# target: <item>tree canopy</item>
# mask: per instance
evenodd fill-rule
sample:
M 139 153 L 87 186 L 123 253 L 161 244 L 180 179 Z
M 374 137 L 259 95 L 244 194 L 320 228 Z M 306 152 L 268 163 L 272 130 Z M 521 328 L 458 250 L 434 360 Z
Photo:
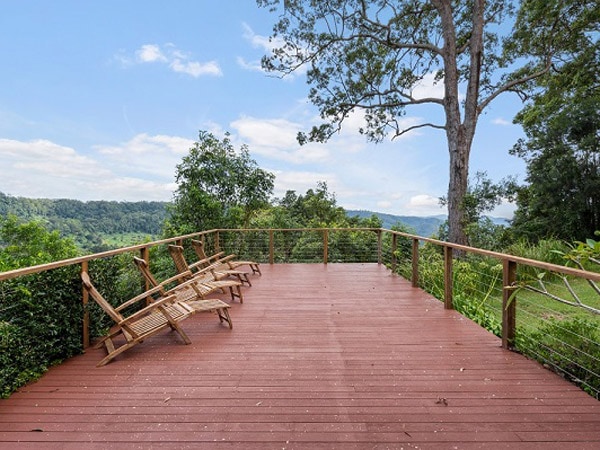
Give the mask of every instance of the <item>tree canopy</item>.
M 246 145 L 242 145 L 239 152 L 236 152 L 228 133 L 221 141 L 210 132 L 200 131 L 198 140 L 176 168 L 176 179 L 178 187 L 174 195 L 174 202 L 169 221 L 170 227 L 177 232 L 190 232 L 215 228 L 227 228 L 246 227 L 253 215 L 263 207 L 267 206 L 274 187 L 274 175 L 260 168 L 250 156 Z
M 583 240 L 600 228 L 600 148 L 598 144 L 600 125 L 600 115 L 596 104 L 591 111 L 587 102 L 580 105 L 575 109 L 565 110 L 556 117 L 533 130 L 529 130 L 530 139 L 526 142 L 521 142 L 515 147 L 517 153 L 527 160 L 527 179 L 528 185 L 519 190 L 517 201 L 518 206 L 513 223 L 516 231 L 520 234 L 535 240 L 549 236 L 553 236 L 558 238 Z M 591 137 L 595 138 L 595 144 L 586 146 L 584 141 L 592 142 Z
M 563 64 L 537 79 L 534 85 L 536 90 L 529 103 L 514 119 L 523 126 L 526 136 L 515 145 L 512 152 L 525 160 L 527 164 L 527 184 L 518 190 L 516 211 L 513 226 L 517 234 L 535 240 L 551 236 L 569 240 L 584 240 L 600 228 L 600 44 L 597 39 L 600 28 L 600 5 L 596 2 L 578 15 L 579 19 L 572 22 L 574 27 L 583 27 L 583 23 L 593 39 L 589 45 L 581 45 L 573 48 L 570 58 L 564 60 Z
M 509 91 L 523 93 L 532 87 L 532 81 L 546 73 L 553 67 L 560 67 L 566 55 L 581 46 L 589 46 L 590 40 L 587 13 L 596 3 L 591 1 L 493 0 L 454 1 L 432 0 L 427 2 L 379 0 L 257 0 L 258 4 L 281 14 L 272 34 L 273 54 L 263 57 L 263 66 L 270 71 L 287 74 L 307 65 L 307 81 L 310 85 L 309 98 L 319 109 L 323 123 L 298 136 L 300 141 L 325 141 L 340 129 L 345 119 L 359 110 L 364 112 L 365 122 L 361 132 L 376 143 L 388 137 L 394 138 L 417 128 L 442 129 L 446 135 L 450 159 L 448 196 L 449 240 L 466 244 L 464 198 L 467 192 L 471 146 L 480 114 L 499 95 Z M 424 104 L 440 109 L 439 122 L 432 116 L 418 125 L 404 126 L 401 120 L 409 107 Z M 444 84 L 444 95 L 440 98 L 419 95 L 419 89 L 428 80 Z

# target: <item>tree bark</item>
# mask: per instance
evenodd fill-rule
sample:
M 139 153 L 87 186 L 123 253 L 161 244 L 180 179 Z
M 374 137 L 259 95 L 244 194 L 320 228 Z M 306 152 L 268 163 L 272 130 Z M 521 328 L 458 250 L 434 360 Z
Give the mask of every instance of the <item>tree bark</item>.
M 448 140 L 450 161 L 449 164 L 450 171 L 449 176 L 448 199 L 448 228 L 449 232 L 448 239 L 451 242 L 463 245 L 469 244 L 464 230 L 466 221 L 463 200 L 467 192 L 469 167 L 470 140 L 468 143 L 464 127 L 459 124 L 455 128 L 448 131 Z
M 467 193 L 468 184 L 470 151 L 480 110 L 479 101 L 481 59 L 483 48 L 483 33 L 485 0 L 476 0 L 473 5 L 472 31 L 469 44 L 470 62 L 466 96 L 464 102 L 464 116 L 462 118 L 459 97 L 459 90 L 458 51 L 456 37 L 456 29 L 452 12 L 451 2 L 444 0 L 434 0 L 434 4 L 440 14 L 444 43 L 443 53 L 445 97 L 444 104 L 446 119 L 446 132 L 449 156 L 448 219 L 448 241 L 466 246 L 468 242 L 465 230 L 466 222 L 465 211 L 463 201 Z

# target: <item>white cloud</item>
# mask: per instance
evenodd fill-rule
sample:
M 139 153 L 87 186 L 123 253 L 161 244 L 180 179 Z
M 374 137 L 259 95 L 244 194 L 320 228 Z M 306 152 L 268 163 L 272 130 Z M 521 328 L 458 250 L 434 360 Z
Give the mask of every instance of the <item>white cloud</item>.
M 492 120 L 493 125 L 494 124 L 504 126 L 509 126 L 513 124 L 509 121 L 501 117 L 499 117 Z
M 173 71 L 179 73 L 183 73 L 192 77 L 197 78 L 205 75 L 216 76 L 223 76 L 222 71 L 217 61 L 211 61 L 203 62 L 192 60 L 190 55 L 178 49 L 172 44 L 168 44 L 161 46 L 154 44 L 144 44 L 139 49 L 134 52 L 135 58 L 130 58 L 121 51 L 114 57 L 125 66 L 135 63 L 139 64 L 156 63 L 164 64 Z
M 136 57 L 137 61 L 142 63 L 157 62 L 167 62 L 168 60 L 166 56 L 162 52 L 159 46 L 155 45 L 147 44 L 148 45 L 143 45 L 140 49 L 136 51 Z
M 222 72 L 217 62 L 215 61 L 210 61 L 205 63 L 201 63 L 196 61 L 186 61 L 179 59 L 175 59 L 170 63 L 170 67 L 176 72 L 184 73 L 196 78 L 205 75 L 221 76 Z
M 336 173 L 330 172 L 292 171 L 268 170 L 276 175 L 274 191 L 275 197 L 283 197 L 289 189 L 303 195 L 309 189 L 316 189 L 317 183 L 323 181 L 327 182 L 329 191 L 333 193 L 337 192 L 335 188 L 338 184 Z
M 381 200 L 383 201 L 378 201 L 376 204 L 379 209 L 380 207 L 380 210 L 386 210 L 392 207 L 393 203 L 389 201 Z
M 247 23 L 242 23 L 243 31 L 243 35 L 244 39 L 250 43 L 252 47 L 260 49 L 267 52 L 270 52 L 274 49 L 282 46 L 285 42 L 280 38 L 274 38 L 274 39 L 264 36 L 256 34 L 253 30 Z
M 230 124 L 233 129 L 237 131 L 240 139 L 249 145 L 251 152 L 275 160 L 284 161 L 295 164 L 325 162 L 330 159 L 330 153 L 326 145 L 314 144 L 299 145 L 296 139 L 297 132 L 304 128 L 300 124 L 283 119 L 259 119 L 248 116 L 244 116 Z
M 445 213 L 445 209 L 439 203 L 439 198 L 428 194 L 419 194 L 411 197 L 406 205 L 405 210 L 407 214 L 422 216 L 442 214 Z
M 262 67 L 261 65 L 261 61 L 259 60 L 247 61 L 242 57 L 238 56 L 236 59 L 239 66 L 246 70 L 250 71 L 261 72 L 265 72 Z
M 104 160 L 85 155 L 70 147 L 62 146 L 47 140 L 18 141 L 0 138 L 0 158 L 3 162 L 4 173 L 0 180 L 0 191 L 10 195 L 34 198 L 68 198 L 84 200 L 117 200 L 138 201 L 145 200 L 170 201 L 175 187 L 173 180 L 173 165 L 162 168 L 164 179 L 147 174 L 148 168 L 153 164 L 158 165 L 164 162 L 156 159 L 157 151 L 140 150 L 139 146 L 131 145 L 121 148 L 114 147 L 105 153 L 98 153 Z M 172 147 L 179 138 L 158 137 L 154 137 L 154 146 L 159 147 L 162 143 L 167 152 L 173 152 Z M 122 165 L 129 168 L 120 175 Z M 128 149 L 138 153 L 127 156 Z M 139 168 L 146 165 L 143 171 Z M 123 164 L 128 160 L 128 165 Z
M 190 139 L 175 136 L 157 135 L 153 136 L 143 133 L 135 136 L 130 140 L 115 146 L 104 146 L 98 145 L 93 148 L 107 159 L 114 169 L 121 169 L 140 176 L 149 175 L 165 180 L 173 180 L 175 172 L 175 167 L 188 152 L 194 141 Z

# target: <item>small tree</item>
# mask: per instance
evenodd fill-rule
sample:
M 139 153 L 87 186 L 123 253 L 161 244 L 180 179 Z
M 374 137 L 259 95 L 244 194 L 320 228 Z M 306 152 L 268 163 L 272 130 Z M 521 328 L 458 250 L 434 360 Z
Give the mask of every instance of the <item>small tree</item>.
M 274 175 L 258 167 L 255 161 L 251 159 L 246 145 L 243 145 L 237 154 L 227 134 L 221 141 L 209 132 L 200 132 L 198 140 L 176 168 L 176 179 L 178 186 L 174 196 L 174 203 L 167 226 L 168 232 L 190 232 L 215 228 L 225 228 L 246 227 L 255 213 L 268 204 L 274 185 Z

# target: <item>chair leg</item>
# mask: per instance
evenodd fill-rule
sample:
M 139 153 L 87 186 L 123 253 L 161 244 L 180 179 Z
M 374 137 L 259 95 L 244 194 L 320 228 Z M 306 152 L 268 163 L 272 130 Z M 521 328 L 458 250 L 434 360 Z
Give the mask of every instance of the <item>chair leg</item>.
M 236 286 L 235 285 L 236 290 L 234 291 L 234 286 L 230 286 L 230 292 L 232 301 L 236 300 L 234 299 L 239 297 L 240 303 L 243 303 L 243 296 L 240 285 Z
M 99 367 L 105 365 L 118 355 L 142 341 L 133 340 L 124 344 L 116 349 L 115 350 L 113 346 L 113 350 L 107 354 L 107 356 L 100 361 L 96 366 Z M 112 340 L 111 343 L 112 345 Z M 108 351 L 108 346 L 107 349 Z
M 159 310 L 164 314 L 167 319 L 169 323 L 170 328 L 175 331 L 181 336 L 185 343 L 187 345 L 191 344 L 191 341 L 187 335 L 180 326 L 176 320 L 174 320 L 162 306 L 159 306 Z
M 239 282 L 243 285 L 243 284 L 247 284 L 250 288 L 252 285 L 247 273 L 240 273 L 236 275 Z
M 228 324 L 230 329 L 232 329 L 233 328 L 232 321 L 230 317 L 229 312 L 227 308 L 221 308 L 217 310 L 217 313 L 219 317 L 221 323 L 225 320 Z

